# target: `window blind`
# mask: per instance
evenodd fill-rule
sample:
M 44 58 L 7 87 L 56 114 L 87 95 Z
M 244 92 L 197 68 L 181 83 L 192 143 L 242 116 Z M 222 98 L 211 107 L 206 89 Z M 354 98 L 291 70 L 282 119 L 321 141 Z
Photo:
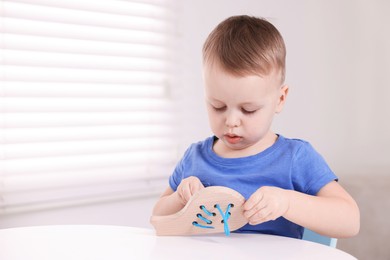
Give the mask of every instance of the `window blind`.
M 159 181 L 170 173 L 176 159 L 177 147 L 175 139 L 176 120 L 174 103 L 170 95 L 172 91 L 172 72 L 174 40 L 174 21 L 173 2 L 166 0 L 157 1 L 103 0 L 1 0 L 0 5 L 0 144 L 0 215 L 37 209 L 128 198 L 160 191 Z

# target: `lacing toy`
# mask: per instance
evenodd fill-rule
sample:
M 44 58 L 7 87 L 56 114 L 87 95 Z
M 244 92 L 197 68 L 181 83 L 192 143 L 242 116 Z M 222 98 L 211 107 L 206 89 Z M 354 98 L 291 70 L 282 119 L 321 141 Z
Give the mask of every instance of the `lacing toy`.
M 245 201 L 244 197 L 236 191 L 227 187 L 217 186 L 211 186 L 200 190 L 192 196 L 183 209 L 171 215 L 163 216 L 151 216 L 151 223 L 154 227 L 158 236 L 188 235 L 218 233 L 224 232 L 228 236 L 230 232 L 238 229 L 245 225 L 248 221 L 243 214 L 243 210 L 242 206 Z

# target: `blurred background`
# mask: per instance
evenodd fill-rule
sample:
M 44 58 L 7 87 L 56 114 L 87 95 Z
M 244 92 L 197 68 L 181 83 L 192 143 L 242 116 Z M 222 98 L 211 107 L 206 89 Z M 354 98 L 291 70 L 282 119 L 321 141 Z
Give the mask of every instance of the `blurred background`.
M 117 1 L 66 0 L 61 1 L 27 0 L 10 1 L 0 0 L 0 9 L 0 228 L 55 224 L 102 224 L 150 227 L 149 219 L 154 202 L 168 185 L 168 177 L 188 145 L 211 136 L 204 104 L 201 59 L 202 44 L 212 29 L 224 19 L 232 15 L 246 14 L 266 18 L 280 30 L 287 47 L 287 80 L 290 90 L 285 109 L 274 121 L 274 131 L 287 137 L 307 139 L 322 154 L 340 179 L 340 183 L 356 198 L 361 210 L 361 232 L 356 238 L 338 240 L 338 247 L 361 259 L 390 259 L 390 251 L 386 245 L 390 235 L 390 225 L 387 220 L 390 214 L 390 151 L 389 123 L 390 69 L 390 2 L 383 0 L 366 1 L 360 0 L 305 0 L 177 1 L 173 0 Z

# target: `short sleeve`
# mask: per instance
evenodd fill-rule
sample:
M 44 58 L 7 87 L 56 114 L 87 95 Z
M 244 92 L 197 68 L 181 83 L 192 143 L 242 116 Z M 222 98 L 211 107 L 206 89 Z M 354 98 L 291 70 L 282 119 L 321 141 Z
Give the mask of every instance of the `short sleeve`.
M 312 195 L 316 195 L 319 191 L 324 186 L 332 181 L 338 180 L 337 177 L 327 164 L 322 156 L 307 142 L 301 140 L 301 145 L 294 156 L 292 163 L 292 177 L 294 189 L 301 192 Z

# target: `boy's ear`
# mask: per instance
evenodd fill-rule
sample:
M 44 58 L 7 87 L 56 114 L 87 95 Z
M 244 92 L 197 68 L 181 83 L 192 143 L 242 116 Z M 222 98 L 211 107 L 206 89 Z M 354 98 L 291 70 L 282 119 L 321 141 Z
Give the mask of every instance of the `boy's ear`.
M 284 106 L 288 93 L 289 87 L 286 85 L 284 85 L 280 88 L 279 93 L 278 102 L 275 113 L 280 113 L 282 110 Z

